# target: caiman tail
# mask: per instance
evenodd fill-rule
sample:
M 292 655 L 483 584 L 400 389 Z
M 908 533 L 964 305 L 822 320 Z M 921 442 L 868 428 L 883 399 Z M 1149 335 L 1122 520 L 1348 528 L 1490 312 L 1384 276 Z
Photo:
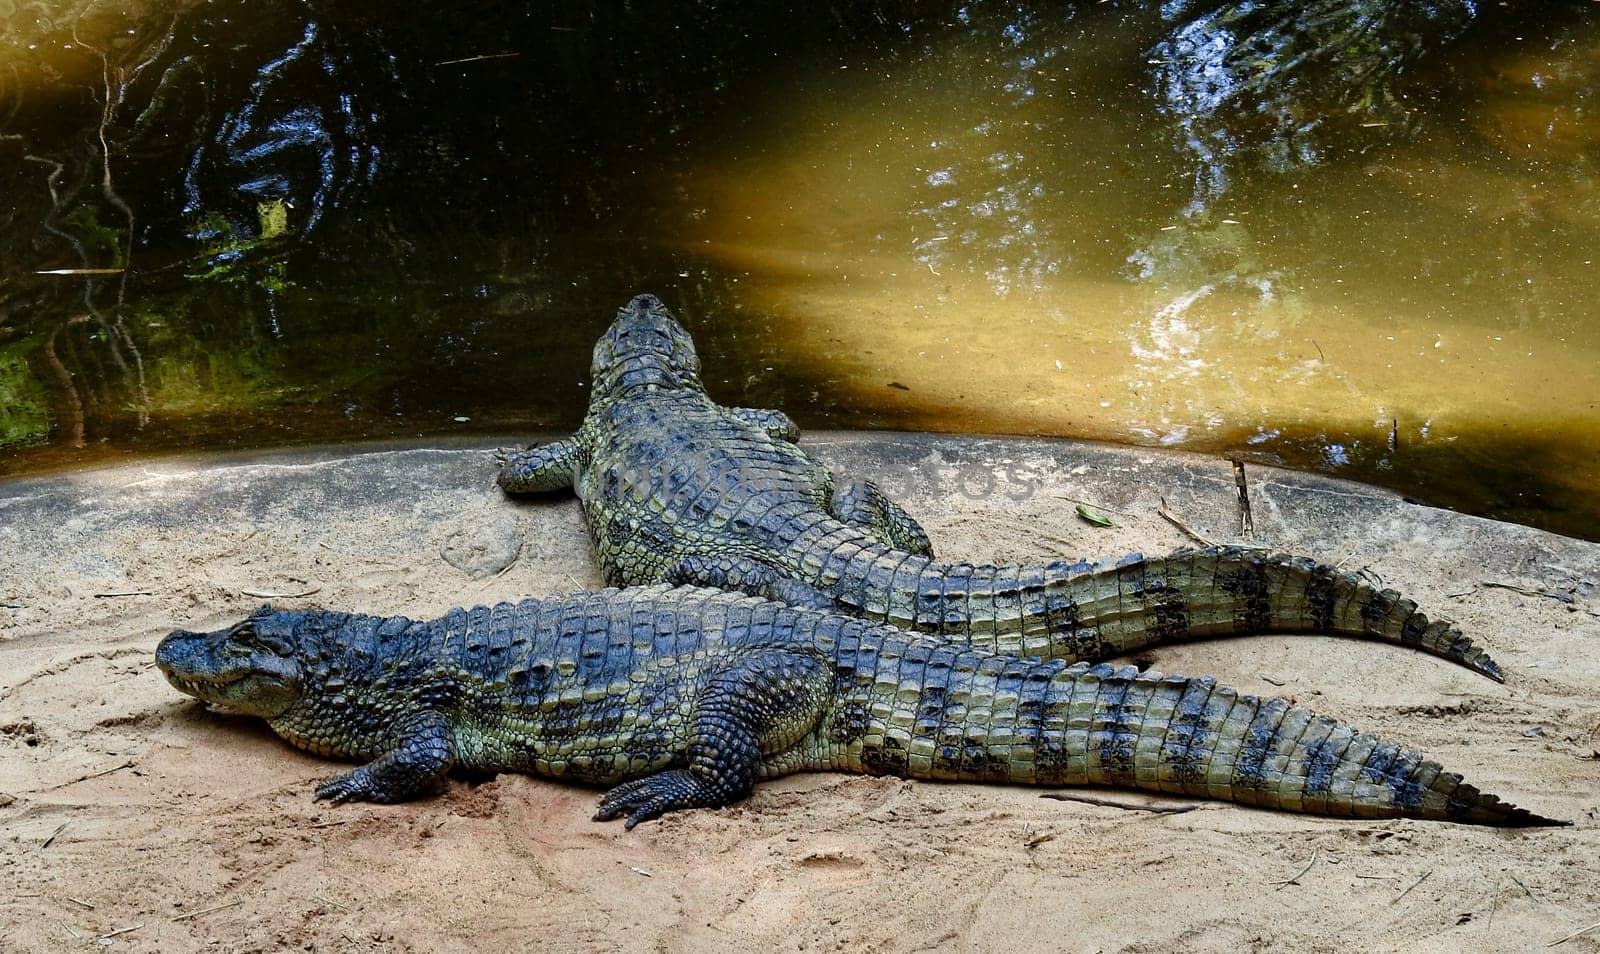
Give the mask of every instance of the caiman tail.
M 1168 676 L 1127 667 L 1032 661 L 909 643 L 896 650 L 886 646 L 856 681 L 852 705 L 841 707 L 824 737 L 849 743 L 829 749 L 828 767 L 924 779 L 1031 784 L 1044 786 L 1105 785 L 1212 798 L 1270 808 L 1356 818 L 1406 817 L 1503 826 L 1565 825 L 1487 795 L 1414 751 L 1276 698 L 1264 699 L 1217 685 L 1214 679 Z
M 1411 600 L 1345 571 L 1304 558 L 1239 547 L 1180 550 L 1164 557 L 1130 556 L 1112 564 L 1055 562 L 1050 564 L 1000 566 L 945 563 L 881 547 L 856 548 L 848 553 L 834 552 L 820 567 L 823 587 L 840 605 L 871 618 L 920 631 L 963 635 L 977 648 L 1070 661 L 1105 659 L 1165 643 L 1227 634 L 1264 632 L 1332 634 L 1371 638 L 1412 647 L 1449 659 L 1500 682 L 1504 678 L 1499 665 L 1449 621 L 1431 619 Z

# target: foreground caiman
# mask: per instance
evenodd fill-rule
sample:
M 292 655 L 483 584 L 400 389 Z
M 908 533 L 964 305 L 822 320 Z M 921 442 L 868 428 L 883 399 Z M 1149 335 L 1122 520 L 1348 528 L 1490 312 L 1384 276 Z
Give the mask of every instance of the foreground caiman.
M 781 411 L 721 407 L 706 394 L 691 337 L 656 297 L 640 294 L 623 307 L 593 351 L 589 412 L 574 436 L 524 451 L 503 453 L 498 483 L 511 494 L 576 489 L 608 584 L 617 586 L 668 583 L 724 587 L 800 605 L 837 610 L 909 629 L 959 636 L 978 648 L 1071 661 L 1104 659 L 1163 642 L 1233 633 L 1302 632 L 1365 636 L 1421 648 L 1502 681 L 1500 667 L 1450 622 L 1429 619 L 1411 599 L 1310 559 L 1232 547 L 1180 551 L 1164 557 L 1129 556 L 1111 565 L 1063 561 L 1037 565 L 979 566 L 935 560 L 921 526 L 867 480 L 841 481 L 794 443 L 798 429 Z
M 597 820 L 625 817 L 628 827 L 674 810 L 727 805 L 748 795 L 757 781 L 807 769 L 866 772 L 922 779 L 1052 785 L 1113 784 L 1345 817 L 1408 817 L 1513 826 L 1563 824 L 1501 802 L 1413 752 L 1281 700 L 1239 694 L 1211 680 L 987 653 L 960 642 L 718 590 L 653 586 L 458 610 L 433 621 L 264 608 L 232 628 L 212 633 L 173 632 L 157 648 L 157 664 L 175 688 L 266 719 L 279 735 L 303 749 L 367 763 L 317 785 L 317 798 L 394 802 L 427 792 L 453 768 L 475 773 L 517 771 L 615 786 L 602 797 Z

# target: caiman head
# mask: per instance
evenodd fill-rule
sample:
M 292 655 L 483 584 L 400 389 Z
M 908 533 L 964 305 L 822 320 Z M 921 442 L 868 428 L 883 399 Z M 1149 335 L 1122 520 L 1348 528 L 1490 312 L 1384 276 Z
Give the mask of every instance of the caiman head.
M 700 362 L 691 337 L 662 302 L 652 294 L 641 294 L 632 299 L 618 311 L 617 317 L 595 346 L 591 368 L 592 396 L 601 398 L 636 390 L 688 388 L 701 391 Z
M 205 633 L 176 630 L 163 639 L 156 651 L 156 664 L 172 685 L 184 693 L 252 715 L 274 720 L 288 710 L 303 696 L 304 681 L 299 642 L 293 625 L 294 613 L 276 613 L 266 606 L 231 628 Z

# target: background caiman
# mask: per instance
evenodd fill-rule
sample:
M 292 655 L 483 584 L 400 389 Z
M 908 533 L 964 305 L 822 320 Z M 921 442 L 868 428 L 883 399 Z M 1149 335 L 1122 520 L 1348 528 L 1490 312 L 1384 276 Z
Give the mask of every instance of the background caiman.
M 1451 623 L 1429 619 L 1412 600 L 1314 560 L 1234 547 L 1179 551 L 1164 557 L 1127 556 L 1113 565 L 1061 561 L 1038 565 L 979 566 L 933 560 L 927 536 L 912 518 L 867 480 L 840 480 L 796 445 L 797 427 L 780 411 L 721 407 L 704 392 L 696 350 L 689 335 L 656 297 L 642 294 L 626 304 L 594 348 L 589 412 L 573 437 L 502 456 L 499 484 L 511 494 L 574 488 L 582 502 L 607 583 L 619 586 L 660 582 L 725 587 L 801 605 L 838 610 L 910 629 L 962 636 L 977 648 L 1073 661 L 1104 659 L 1163 642 L 1233 633 L 1302 632 L 1364 636 L 1421 648 L 1501 681 L 1501 668 Z
M 422 794 L 454 768 L 475 772 L 520 771 L 615 786 L 601 800 L 598 820 L 625 817 L 629 826 L 673 810 L 727 805 L 747 795 L 758 780 L 811 769 L 867 772 L 923 779 L 1056 785 L 1118 785 L 1346 817 L 1409 817 L 1514 826 L 1559 824 L 1482 793 L 1414 752 L 1277 699 L 1260 699 L 1199 679 L 988 653 L 959 642 L 717 590 L 654 586 L 457 610 L 433 622 L 319 611 L 260 611 L 232 628 L 208 634 L 174 631 L 157 648 L 158 665 L 175 688 L 265 718 L 280 736 L 307 750 L 367 763 L 317 786 L 318 798 L 391 802 Z

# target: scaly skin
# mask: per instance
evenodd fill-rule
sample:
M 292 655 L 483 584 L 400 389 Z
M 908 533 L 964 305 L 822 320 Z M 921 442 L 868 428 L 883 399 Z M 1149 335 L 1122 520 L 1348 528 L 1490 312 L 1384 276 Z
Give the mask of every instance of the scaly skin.
M 780 411 L 719 407 L 704 391 L 692 339 L 655 297 L 642 294 L 628 303 L 594 349 L 591 401 L 585 421 L 571 438 L 503 456 L 499 484 L 511 494 L 576 489 L 608 583 L 616 586 L 667 583 L 718 586 L 801 605 L 836 610 L 909 629 L 962 637 L 975 648 L 1072 661 L 1105 659 L 1156 644 L 1235 633 L 1290 632 L 1362 636 L 1420 648 L 1502 681 L 1500 667 L 1450 622 L 1430 620 L 1411 599 L 1310 559 L 1230 547 L 1178 551 L 1165 557 L 1130 556 L 1111 564 L 1060 561 L 1039 565 L 978 566 L 934 560 L 922 528 L 867 480 L 842 481 L 794 444 L 798 428 Z
M 266 718 L 277 733 L 298 747 L 366 763 L 317 786 L 317 798 L 393 802 L 436 788 L 449 770 L 523 772 L 609 785 L 596 819 L 625 818 L 629 826 L 678 809 L 724 806 L 746 796 L 758 780 L 809 770 L 866 772 L 922 779 L 1049 785 L 1118 785 L 1345 817 L 1408 817 L 1513 826 L 1561 824 L 1499 801 L 1411 751 L 1276 699 L 1259 699 L 1199 679 L 982 652 L 967 644 L 718 590 L 654 586 L 453 611 L 437 621 L 265 608 L 228 630 L 207 634 L 174 631 L 157 648 L 157 665 L 178 690 Z

